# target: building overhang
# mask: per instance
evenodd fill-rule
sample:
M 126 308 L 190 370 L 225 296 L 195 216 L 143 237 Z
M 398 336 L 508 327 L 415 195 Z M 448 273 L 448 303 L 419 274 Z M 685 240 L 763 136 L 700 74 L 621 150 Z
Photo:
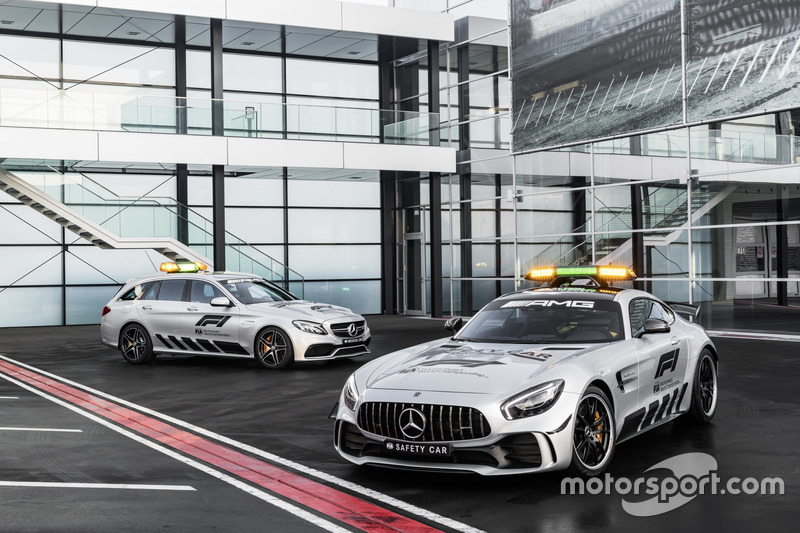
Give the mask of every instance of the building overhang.
M 159 163 L 204 165 L 324 168 L 448 173 L 456 170 L 456 153 L 454 149 L 435 146 L 429 146 L 249 138 L 143 133 L 9 127 L 0 127 L 0 158 L 147 163 Z
M 82 0 L 56 1 L 46 0 L 50 4 L 56 3 L 114 9 L 121 9 L 219 19 L 243 21 L 362 33 L 443 41 L 452 41 L 454 37 L 454 19 L 451 14 L 391 7 L 334 0 L 138 0 Z

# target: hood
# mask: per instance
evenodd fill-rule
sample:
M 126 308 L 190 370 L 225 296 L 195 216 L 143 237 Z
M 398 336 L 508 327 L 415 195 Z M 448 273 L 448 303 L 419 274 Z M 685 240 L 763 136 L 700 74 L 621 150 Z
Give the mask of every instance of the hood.
M 594 350 L 608 344 L 577 345 L 565 344 L 554 345 L 550 344 L 507 344 L 461 343 L 449 339 L 423 345 L 421 350 L 410 353 L 406 350 L 388 357 L 388 361 L 378 366 L 368 378 L 367 387 L 381 389 L 473 393 L 500 393 L 529 383 L 535 376 L 556 365 L 569 357 Z
M 363 319 L 361 316 L 346 308 L 333 305 L 302 300 L 290 300 L 286 301 L 271 302 L 252 304 L 246 305 L 247 309 L 256 312 L 266 312 L 274 310 L 285 314 L 295 319 L 307 319 L 322 322 L 332 319 L 344 317 L 350 317 L 356 320 Z

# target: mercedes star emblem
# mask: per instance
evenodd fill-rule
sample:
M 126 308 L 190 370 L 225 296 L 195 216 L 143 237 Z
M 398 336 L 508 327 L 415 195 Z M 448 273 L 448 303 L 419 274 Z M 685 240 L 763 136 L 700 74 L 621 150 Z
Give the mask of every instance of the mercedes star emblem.
M 420 438 L 424 433 L 426 422 L 426 417 L 422 412 L 414 408 L 407 408 L 399 414 L 399 422 L 400 430 L 406 438 L 413 440 Z
M 348 332 L 351 337 L 355 337 L 358 333 L 358 327 L 356 323 L 351 323 L 348 328 Z

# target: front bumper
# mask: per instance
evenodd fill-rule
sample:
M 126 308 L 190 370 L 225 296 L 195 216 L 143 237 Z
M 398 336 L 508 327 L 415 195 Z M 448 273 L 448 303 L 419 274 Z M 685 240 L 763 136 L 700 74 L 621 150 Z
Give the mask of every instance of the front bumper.
M 334 446 L 342 457 L 358 465 L 371 465 L 402 469 L 430 471 L 471 472 L 483 475 L 503 475 L 542 472 L 564 468 L 570 457 L 568 453 L 564 453 L 563 438 L 538 432 L 520 433 L 485 439 L 478 442 L 456 442 L 424 443 L 425 446 L 440 447 L 452 447 L 448 457 L 425 455 L 409 455 L 388 451 L 384 439 L 366 434 L 353 424 L 337 419 L 334 432 Z M 563 449 L 560 455 L 556 450 L 557 446 Z
M 500 416 L 499 403 L 474 395 L 459 395 L 425 392 L 426 404 L 414 401 L 408 391 L 373 391 L 368 402 L 361 397 L 354 411 L 347 408 L 343 394 L 339 399 L 334 430 L 334 447 L 343 458 L 355 464 L 430 471 L 471 472 L 483 475 L 502 475 L 543 472 L 568 468 L 572 457 L 574 398 L 567 394 L 561 407 L 533 417 L 511 421 Z M 411 408 L 418 410 L 433 424 L 433 430 L 429 424 L 423 436 L 413 441 L 405 437 L 400 418 L 386 406 L 397 401 L 398 409 Z M 443 454 L 437 453 L 436 448 L 449 450 Z

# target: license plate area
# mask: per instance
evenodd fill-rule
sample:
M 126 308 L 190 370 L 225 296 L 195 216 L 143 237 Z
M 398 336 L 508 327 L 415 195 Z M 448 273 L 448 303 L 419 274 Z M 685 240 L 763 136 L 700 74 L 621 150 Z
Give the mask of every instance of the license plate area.
M 412 458 L 417 457 L 429 457 L 450 458 L 452 454 L 452 445 L 448 444 L 418 442 L 407 442 L 388 440 L 383 443 L 383 453 L 388 456 Z
M 343 339 L 343 344 L 355 344 L 363 342 L 363 337 L 357 337 L 355 338 L 349 338 Z

